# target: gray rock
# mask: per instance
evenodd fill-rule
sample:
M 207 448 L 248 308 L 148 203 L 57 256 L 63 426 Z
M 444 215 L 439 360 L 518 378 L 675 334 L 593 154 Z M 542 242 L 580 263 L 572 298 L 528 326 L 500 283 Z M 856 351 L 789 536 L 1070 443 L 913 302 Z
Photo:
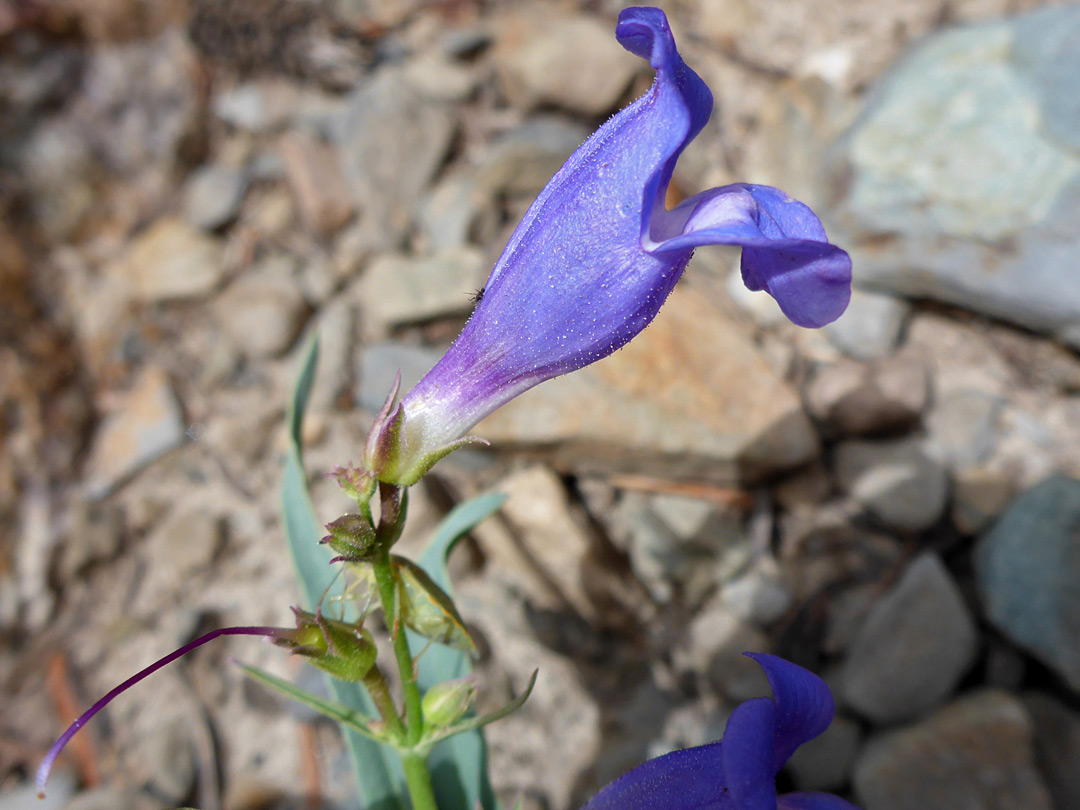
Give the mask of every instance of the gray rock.
M 456 128 L 453 116 L 446 108 L 419 96 L 404 80 L 398 72 L 383 70 L 349 97 L 346 111 L 338 122 L 334 132 L 345 179 L 364 215 L 399 238 L 404 235 L 417 204 L 445 158 Z
M 876 580 L 895 570 L 902 561 L 900 546 L 894 539 L 856 524 L 854 519 L 858 516 L 857 506 L 846 501 L 827 501 L 811 505 L 804 505 L 791 512 L 781 516 L 779 559 L 784 568 L 785 580 L 792 588 L 799 603 L 816 598 L 826 589 L 839 590 L 854 581 L 869 582 Z
M 38 799 L 38 788 L 31 783 L 6 787 L 0 794 L 0 810 L 27 810 L 32 807 L 38 810 L 63 810 L 75 804 L 79 797 L 75 794 L 76 781 L 72 772 L 58 767 L 51 777 L 44 799 Z M 112 805 L 116 807 L 123 805 Z
M 295 112 L 301 100 L 301 89 L 294 84 L 278 79 L 269 79 L 241 83 L 213 95 L 212 104 L 214 115 L 233 128 L 259 133 L 269 132 L 284 126 Z
M 774 373 L 744 330 L 720 316 L 710 301 L 688 288 L 677 287 L 652 325 L 619 352 L 583 370 L 546 383 L 508 403 L 477 426 L 476 432 L 498 445 L 542 450 L 555 465 L 580 472 L 638 472 L 645 463 L 654 474 L 729 484 L 737 480 L 753 480 L 805 464 L 819 453 L 817 437 L 794 392 Z
M 131 789 L 118 786 L 112 785 L 91 789 L 74 795 L 69 802 L 63 805 L 64 810 L 115 810 L 135 806 L 136 796 Z
M 1027 649 L 1066 680 L 1072 688 L 1080 691 L 1080 646 L 1075 642 L 1080 635 L 1080 591 L 1076 587 L 1080 574 L 1080 480 L 1055 475 L 1043 481 L 1018 497 L 978 543 L 975 555 L 977 581 L 988 618 L 1011 640 Z
M 945 699 L 973 663 L 977 650 L 976 628 L 956 585 L 939 559 L 931 553 L 923 553 L 911 563 L 895 587 L 874 606 L 850 645 L 841 673 L 841 690 L 844 701 L 878 724 L 902 721 L 919 715 Z
M 737 531 L 739 521 L 728 511 L 707 500 L 680 495 L 668 494 L 658 494 L 649 498 L 650 509 L 681 542 L 716 542 L 717 538 L 732 539 L 732 531 Z
M 787 770 L 792 776 L 798 789 L 802 791 L 834 791 L 842 787 L 848 782 L 863 736 L 857 722 L 842 716 L 837 716 L 823 734 L 801 745 L 788 761 Z
M 468 248 L 458 248 L 426 258 L 415 258 L 403 255 L 388 255 L 376 259 L 348 293 L 356 300 L 362 315 L 362 328 L 365 334 L 374 337 L 382 336 L 389 327 L 406 323 L 415 323 L 435 318 L 469 313 L 475 305 L 472 296 L 485 284 L 489 270 L 480 251 Z
M 717 693 L 737 701 L 768 694 L 767 681 L 758 664 L 741 654 L 745 651 L 766 652 L 770 651 L 770 641 L 761 631 L 736 616 L 717 598 L 698 611 L 675 651 L 673 661 L 677 669 L 703 676 L 707 684 Z
M 534 690 L 524 707 L 485 729 L 495 789 L 505 788 L 517 795 L 528 789 L 542 792 L 551 807 L 574 807 L 574 794 L 602 747 L 601 713 L 595 698 L 585 686 L 576 664 L 537 641 L 521 597 L 491 575 L 463 581 L 454 594 L 459 608 L 469 622 L 474 619 L 494 653 L 498 666 L 482 674 L 479 681 L 485 688 L 478 699 L 482 707 L 503 705 L 526 684 L 534 670 L 540 670 Z M 549 743 L 556 738 L 564 743 L 552 748 Z
M 491 574 L 522 595 L 532 609 L 557 613 L 567 611 L 584 619 L 597 628 L 616 626 L 624 618 L 608 598 L 604 599 L 605 583 L 612 581 L 612 576 L 603 572 L 593 559 L 592 544 L 587 528 L 571 510 L 564 484 L 553 472 L 543 466 L 531 466 L 513 473 L 497 486 L 509 497 L 501 512 L 506 521 L 487 521 L 473 530 L 491 566 Z
M 702 569 L 691 548 L 679 542 L 670 530 L 650 509 L 646 497 L 636 493 L 627 493 L 609 513 L 607 523 L 613 541 L 627 556 L 632 572 L 648 590 L 653 599 L 660 603 L 667 603 L 672 597 L 676 583 L 687 586 L 687 580 Z M 712 585 L 712 576 L 707 576 L 706 588 Z M 702 589 L 691 585 L 692 591 L 700 593 Z
M 308 307 L 300 292 L 298 282 L 291 276 L 296 262 L 286 254 L 268 257 L 228 287 L 215 303 L 222 329 L 247 356 L 254 358 L 278 356 L 291 346 L 298 334 L 308 313 Z
M 172 27 L 155 36 L 93 49 L 81 80 L 76 109 L 78 115 L 88 123 L 85 133 L 92 140 L 95 153 L 107 166 L 120 173 L 131 174 L 152 168 L 170 171 L 183 159 L 185 147 L 196 134 L 201 123 L 201 99 L 188 69 L 193 55 L 183 28 Z
M 805 388 L 805 399 L 809 412 L 821 425 L 827 435 L 844 436 L 868 436 L 892 433 L 908 428 L 918 422 L 929 397 L 929 376 L 925 361 L 916 353 L 902 352 L 868 366 L 850 361 L 844 361 L 821 367 L 815 373 Z
M 1080 340 L 1080 288 L 1073 282 L 1080 249 L 1080 152 L 1075 145 L 1075 100 L 1052 89 L 1080 82 L 1078 59 L 1062 55 L 1080 21 L 1080 7 L 1066 6 L 1012 19 L 948 31 L 931 37 L 883 81 L 865 113 L 838 148 L 840 170 L 835 179 L 843 199 L 835 213 L 841 227 L 830 235 L 850 248 L 863 284 L 910 296 L 928 297 L 968 307 L 1075 343 Z
M 1032 724 L 1020 701 L 1004 692 L 987 690 L 964 697 L 914 726 L 880 735 L 869 742 L 856 764 L 854 776 L 855 793 L 860 806 L 868 810 L 928 810 L 932 808 L 964 808 L 968 810 L 1051 810 L 1050 797 L 1033 763 Z
M 357 384 L 359 389 L 357 397 L 360 407 L 369 412 L 377 413 L 388 395 L 400 370 L 401 376 L 401 391 L 407 391 L 413 386 L 430 370 L 444 353 L 440 350 L 389 342 L 364 345 L 358 356 Z
M 176 585 L 210 565 L 221 547 L 223 540 L 224 525 L 220 517 L 197 507 L 177 508 L 168 514 L 153 531 L 147 540 L 147 553 L 154 564 L 161 567 L 168 580 Z
M 226 166 L 207 165 L 195 170 L 188 179 L 184 189 L 184 213 L 188 222 L 201 230 L 212 231 L 227 225 L 237 217 L 249 181 L 244 171 Z
M 958 391 L 946 395 L 936 402 L 926 418 L 930 441 L 938 456 L 955 469 L 976 465 L 987 460 L 993 453 L 998 420 L 1002 405 L 1001 400 L 978 391 Z
M 427 249 L 434 252 L 463 245 L 471 241 L 484 245 L 496 239 L 501 206 L 506 200 L 533 199 L 588 135 L 588 130 L 580 125 L 552 116 L 537 116 L 510 130 L 494 140 L 472 165 L 445 178 L 425 199 L 418 218 Z
M 775 570 L 775 560 L 760 560 L 753 568 L 737 578 L 723 585 L 721 591 L 721 601 L 738 617 L 762 627 L 768 627 L 783 617 L 791 607 L 794 601 L 793 595 L 788 587 L 779 577 Z
M 123 516 L 120 510 L 112 504 L 88 502 L 76 505 L 73 511 L 70 530 L 66 535 L 60 567 L 60 574 L 63 582 L 71 582 L 88 567 L 96 563 L 112 559 L 119 553 L 123 536 Z
M 588 137 L 589 131 L 582 126 L 554 116 L 535 116 L 493 142 L 489 150 L 477 164 L 475 183 L 478 190 L 488 197 L 507 195 L 531 197 L 539 193 L 566 160 Z
M 356 318 L 354 306 L 343 298 L 335 298 L 319 312 L 313 330 L 319 337 L 319 351 L 318 368 L 310 400 L 310 407 L 313 412 L 324 413 L 337 409 L 351 402 L 351 396 L 354 385 L 355 365 L 354 355 L 356 346 L 355 323 Z
M 146 788 L 158 800 L 170 806 L 178 805 L 192 796 L 196 786 L 197 768 L 196 753 L 188 723 L 176 719 L 145 735 L 138 744 L 138 754 L 149 776 Z
M 35 127 L 21 145 L 12 163 L 20 167 L 19 176 L 31 191 L 29 204 L 31 211 L 49 239 L 56 242 L 66 242 L 74 237 L 81 222 L 93 209 L 95 201 L 94 184 L 99 168 L 95 160 L 91 144 L 77 123 L 65 118 L 47 118 Z
M 830 341 L 847 356 L 860 360 L 868 360 L 886 356 L 894 349 L 899 340 L 900 334 L 911 307 L 905 302 L 895 297 L 856 289 L 852 291 L 851 301 L 842 316 L 826 327 L 825 331 Z
M 861 583 L 842 588 L 836 588 L 828 600 L 824 637 L 821 642 L 823 651 L 830 654 L 835 654 L 843 651 L 848 647 L 864 625 L 869 614 L 880 599 L 887 585 L 880 580 Z
M 1016 21 L 1012 56 L 1020 71 L 1034 83 L 1040 100 L 1041 125 L 1051 137 L 1074 150 L 1080 150 L 1080 101 L 1070 89 L 1075 87 L 1076 76 L 1080 76 L 1080 53 L 1076 46 L 1080 33 L 1080 17 L 1075 8 L 1046 9 L 1020 18 Z
M 105 418 L 95 433 L 84 478 L 87 494 L 92 499 L 103 497 L 144 466 L 183 443 L 185 436 L 182 412 L 164 371 L 151 367 L 142 373 L 130 391 L 122 397 L 116 409 Z
M 418 213 L 418 224 L 426 250 L 436 253 L 462 247 L 471 241 L 474 230 L 492 232 L 496 230 L 496 214 L 493 200 L 485 190 L 478 187 L 475 178 L 475 172 L 467 171 L 452 174 L 439 183 L 425 199 Z
M 647 496 L 629 491 L 607 515 L 607 521 L 613 540 L 628 556 L 632 570 L 658 602 L 669 602 L 677 585 L 685 602 L 692 605 L 699 602 L 723 580 L 746 568 L 753 552 L 742 530 L 738 516 L 720 509 L 706 501 L 674 495 Z
M 904 532 L 919 532 L 933 526 L 940 518 L 947 504 L 948 478 L 944 466 L 925 451 L 922 441 L 913 437 L 889 441 L 851 441 L 840 444 L 836 449 L 835 472 L 840 487 L 847 492 L 875 518 L 889 528 Z
M 601 115 L 614 109 L 640 66 L 616 41 L 610 28 L 591 17 L 580 15 L 567 15 L 556 10 L 537 13 L 533 8 L 526 12 L 507 16 L 501 22 L 495 53 L 495 69 L 503 91 L 514 107 L 529 110 L 545 104 L 554 105 L 587 116 Z
M 374 221 L 364 219 L 359 222 L 346 227 L 336 238 L 332 260 L 332 267 L 335 279 L 343 282 L 353 278 L 363 270 L 374 256 L 396 250 L 396 240 L 384 230 L 378 230 Z
M 412 60 L 404 68 L 404 78 L 412 88 L 426 98 L 441 101 L 464 101 L 474 94 L 478 84 L 477 74 L 468 66 L 428 52 Z
M 1057 699 L 1041 693 L 1028 693 L 1021 698 L 1033 721 L 1036 763 L 1047 784 L 1057 810 L 1080 807 L 1080 772 L 1075 765 L 1080 759 L 1080 714 Z

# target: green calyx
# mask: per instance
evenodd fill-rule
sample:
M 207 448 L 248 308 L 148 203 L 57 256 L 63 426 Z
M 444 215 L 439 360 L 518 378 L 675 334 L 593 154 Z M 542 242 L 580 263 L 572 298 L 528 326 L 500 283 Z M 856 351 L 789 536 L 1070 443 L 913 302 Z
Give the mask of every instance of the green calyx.
M 370 633 L 357 624 L 350 624 L 294 608 L 297 629 L 281 632 L 274 642 L 306 658 L 314 665 L 340 680 L 352 682 L 362 681 L 371 671 L 375 664 L 377 649 Z

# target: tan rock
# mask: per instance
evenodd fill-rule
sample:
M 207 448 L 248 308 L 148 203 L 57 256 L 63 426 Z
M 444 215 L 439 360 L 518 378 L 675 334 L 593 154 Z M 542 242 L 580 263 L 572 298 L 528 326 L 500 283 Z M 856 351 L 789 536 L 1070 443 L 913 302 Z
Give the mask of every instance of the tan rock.
M 614 38 L 612 28 L 590 17 L 564 15 L 547 9 L 544 13 L 533 12 L 517 13 L 501 21 L 496 54 L 496 70 L 503 90 L 514 107 L 530 109 L 546 104 L 553 104 L 584 115 L 600 115 L 613 111 L 642 63 L 623 49 Z
M 388 254 L 375 260 L 350 291 L 356 298 L 362 314 L 362 327 L 367 337 L 376 337 L 385 333 L 391 326 L 419 322 L 436 317 L 467 314 L 475 305 L 470 295 L 483 286 L 489 270 L 482 253 L 473 248 L 451 248 L 429 257 L 417 258 L 401 254 Z
M 224 292 L 216 302 L 222 328 L 248 357 L 270 357 L 279 355 L 292 345 L 308 312 L 307 306 L 291 273 L 292 259 L 283 255 L 268 257 L 261 265 L 239 279 Z
M 225 273 L 221 244 L 214 239 L 204 235 L 181 219 L 168 217 L 158 220 L 136 238 L 127 252 L 108 272 L 124 279 L 133 298 L 143 302 L 155 302 L 198 297 L 213 291 L 222 281 Z
M 855 765 L 854 786 L 860 806 L 881 810 L 924 810 L 931 807 L 964 807 L 981 810 L 1020 808 L 1027 810 L 1049 810 L 1052 804 L 1045 785 L 1034 764 L 1031 719 L 1018 699 L 1000 690 L 984 690 L 962 698 L 917 724 L 883 734 L 871 740 Z
M 86 473 L 86 491 L 91 498 L 103 497 L 142 467 L 184 442 L 184 426 L 180 407 L 165 374 L 161 369 L 152 367 L 145 370 L 114 412 L 106 417 L 95 435 Z
M 796 467 L 814 458 L 819 450 L 816 436 L 796 394 L 770 368 L 745 331 L 727 319 L 700 292 L 677 287 L 652 325 L 622 350 L 592 366 L 544 384 L 508 404 L 480 423 L 475 432 L 500 446 L 543 451 L 557 467 L 583 472 L 641 472 L 728 484 L 742 480 L 754 480 L 783 469 Z
M 558 612 L 569 609 L 595 626 L 612 626 L 627 616 L 619 609 L 612 589 L 617 586 L 612 578 L 603 576 L 603 567 L 597 564 L 586 527 L 573 516 L 562 481 L 546 467 L 533 466 L 514 473 L 497 487 L 509 496 L 502 512 L 505 521 L 485 521 L 474 530 L 488 559 L 491 575 L 522 594 L 534 609 Z
M 288 179 L 297 201 L 301 216 L 308 229 L 317 236 L 329 236 L 336 232 L 352 218 L 355 208 L 351 193 L 345 182 L 335 151 L 331 146 L 306 135 L 287 135 L 279 143 L 279 151 L 284 160 Z

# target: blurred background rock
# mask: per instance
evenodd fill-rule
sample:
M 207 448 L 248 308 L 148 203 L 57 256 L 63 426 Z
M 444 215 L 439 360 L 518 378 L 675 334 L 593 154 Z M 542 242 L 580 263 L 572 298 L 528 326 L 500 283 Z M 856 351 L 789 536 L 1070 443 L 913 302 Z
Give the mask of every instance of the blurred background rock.
M 685 57 L 715 91 L 717 114 L 678 164 L 672 197 L 737 180 L 778 185 L 821 211 L 834 241 L 852 250 L 857 288 L 850 311 L 821 333 L 785 325 L 771 302 L 733 282 L 737 254 L 703 249 L 654 325 L 630 346 L 590 369 L 543 385 L 483 423 L 492 451 L 455 453 L 417 488 L 405 548 L 414 549 L 452 503 L 492 487 L 512 495 L 502 515 L 479 528 L 456 564 L 462 612 L 482 640 L 484 700 L 499 701 L 538 665 L 542 676 L 526 709 L 489 729 L 493 778 L 503 799 L 563 810 L 644 757 L 717 738 L 732 705 L 765 689 L 744 649 L 776 652 L 825 673 L 839 701 L 838 723 L 793 759 L 783 779 L 800 788 L 848 791 L 865 810 L 1080 807 L 1080 452 L 1080 6 L 1008 0 L 774 0 L 671 0 L 665 7 Z M 27 807 L 26 781 L 49 742 L 80 708 L 144 664 L 213 625 L 284 623 L 297 596 L 276 515 L 285 405 L 306 336 L 319 331 L 323 350 L 307 433 L 314 498 L 327 521 L 347 507 L 322 472 L 357 455 L 368 423 L 399 367 L 411 385 L 457 333 L 511 229 L 550 176 L 595 126 L 646 88 L 650 72 L 612 38 L 619 3 L 449 0 L 0 0 L 0 809 Z M 351 808 L 351 777 L 333 728 L 243 682 L 230 655 L 300 680 L 306 671 L 267 646 L 236 640 L 200 651 L 119 700 L 64 761 L 48 807 Z

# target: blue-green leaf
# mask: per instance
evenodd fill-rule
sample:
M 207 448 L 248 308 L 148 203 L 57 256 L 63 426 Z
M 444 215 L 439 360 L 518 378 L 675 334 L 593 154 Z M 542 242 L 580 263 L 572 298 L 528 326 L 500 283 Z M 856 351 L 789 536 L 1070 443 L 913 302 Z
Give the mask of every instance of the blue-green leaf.
M 290 406 L 287 421 L 290 439 L 285 464 L 282 498 L 283 517 L 288 543 L 299 578 L 307 609 L 314 610 L 333 581 L 334 571 L 329 564 L 330 552 L 319 543 L 323 532 L 311 502 L 302 460 L 301 428 L 315 373 L 318 355 L 318 341 L 314 337 L 304 355 L 300 373 Z M 392 751 L 361 735 L 346 725 L 341 729 L 353 759 L 361 801 L 367 810 L 408 810 L 403 772 L 398 758 Z M 338 701 L 347 707 L 372 716 L 378 714 L 366 692 L 357 684 L 343 682 L 328 677 L 329 684 Z
M 378 735 L 370 729 L 370 723 L 375 719 L 340 704 L 326 699 L 302 689 L 294 684 L 253 666 L 241 664 L 241 668 L 249 677 L 267 687 L 326 716 L 376 742 L 380 742 Z

